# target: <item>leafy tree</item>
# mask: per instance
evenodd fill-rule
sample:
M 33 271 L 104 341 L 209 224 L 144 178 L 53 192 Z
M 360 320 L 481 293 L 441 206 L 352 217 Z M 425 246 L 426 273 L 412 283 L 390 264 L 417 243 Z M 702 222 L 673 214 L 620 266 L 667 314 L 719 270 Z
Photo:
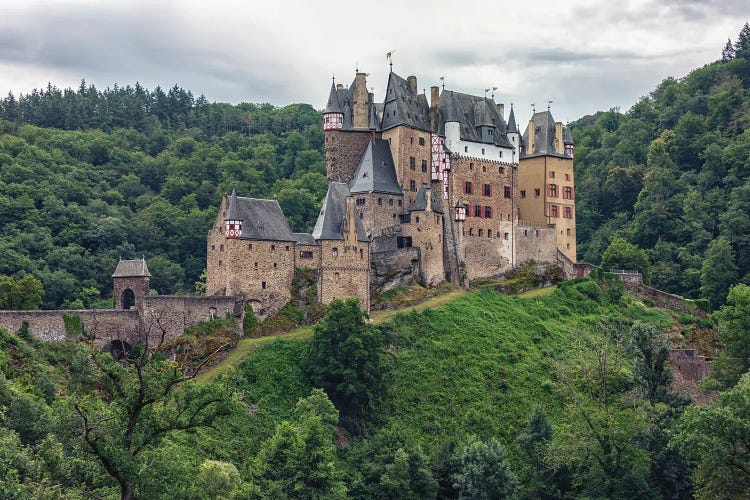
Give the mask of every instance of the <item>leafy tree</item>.
M 302 499 L 325 498 L 346 498 L 346 489 L 335 466 L 334 425 L 338 418 L 338 412 L 322 390 L 314 390 L 310 396 L 299 401 L 296 408 L 298 419 L 296 424 L 285 421 L 278 425 L 273 436 L 263 444 L 259 453 L 252 462 L 251 475 L 263 498 L 298 498 Z
M 217 417 L 228 413 L 230 401 L 226 388 L 221 385 L 194 385 L 188 382 L 223 346 L 201 359 L 187 359 L 181 364 L 166 359 L 161 352 L 169 348 L 164 332 L 146 331 L 131 350 L 124 350 L 122 362 L 115 361 L 109 352 L 100 352 L 95 346 L 97 332 L 87 332 L 80 330 L 80 339 L 86 343 L 95 369 L 93 375 L 98 391 L 91 391 L 86 387 L 74 385 L 71 389 L 75 395 L 69 402 L 78 418 L 82 444 L 85 450 L 97 459 L 106 471 L 119 484 L 122 499 L 130 499 L 137 493 L 140 472 L 145 465 L 144 453 L 156 446 L 163 438 L 173 431 L 197 429 L 211 425 Z
M 734 252 L 728 240 L 722 237 L 711 242 L 706 253 L 701 272 L 701 292 L 702 296 L 710 301 L 712 307 L 716 308 L 723 303 L 732 284 L 737 282 L 737 268 L 735 263 Z
M 42 283 L 32 275 L 26 274 L 20 280 L 15 280 L 11 277 L 5 276 L 0 276 L 0 309 L 13 310 L 28 310 L 39 309 L 42 302 L 44 291 Z
M 616 237 L 612 241 L 602 256 L 602 267 L 605 269 L 617 269 L 636 270 L 640 271 L 643 276 L 644 281 L 648 282 L 650 274 L 650 264 L 646 252 L 638 247 L 627 242 L 624 238 Z
M 559 498 L 572 488 L 570 472 L 566 466 L 552 468 L 548 462 L 547 456 L 552 442 L 553 430 L 544 413 L 540 410 L 536 410 L 530 418 L 525 432 L 517 438 L 520 455 L 523 459 L 523 464 L 520 473 L 522 498 Z
M 459 498 L 466 499 L 497 499 L 514 497 L 519 485 L 517 478 L 506 461 L 506 451 L 499 442 L 493 438 L 486 442 L 478 441 L 469 444 L 462 453 L 460 470 L 455 477 L 456 486 L 459 491 Z
M 365 322 L 368 313 L 362 311 L 356 297 L 345 301 L 335 300 L 330 304 L 323 320 L 315 326 L 313 337 L 305 361 L 305 371 L 313 386 L 323 388 L 341 413 L 343 423 L 351 430 L 361 431 L 365 422 L 372 420 L 375 414 L 377 404 L 384 395 L 384 378 L 387 372 L 387 364 L 384 358 L 385 337 L 379 329 Z
M 696 460 L 698 464 L 695 473 L 695 483 L 700 497 L 724 499 L 737 498 L 746 498 L 750 496 L 750 421 L 750 374 L 746 373 L 732 389 L 720 394 L 717 405 L 694 406 L 688 409 L 680 420 L 676 441 L 685 454 Z
M 750 370 L 750 286 L 740 284 L 731 288 L 727 297 L 727 303 L 713 315 L 719 320 L 719 334 L 723 349 L 712 363 L 712 378 L 716 380 L 720 387 L 730 388 L 739 380 L 741 376 Z

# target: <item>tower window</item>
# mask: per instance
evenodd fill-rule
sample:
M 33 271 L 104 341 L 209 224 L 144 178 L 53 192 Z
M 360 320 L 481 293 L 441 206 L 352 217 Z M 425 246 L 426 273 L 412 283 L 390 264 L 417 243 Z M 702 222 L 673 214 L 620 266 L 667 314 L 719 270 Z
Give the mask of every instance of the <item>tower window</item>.
M 266 282 L 264 281 L 260 284 L 262 285 L 262 289 L 266 289 Z
M 486 166 L 483 165 L 482 168 L 482 172 L 485 173 L 486 171 Z
M 411 180 L 409 181 L 410 185 L 410 191 L 415 192 L 416 192 L 416 184 L 415 180 Z
M 477 217 L 482 217 L 482 207 L 479 205 L 475 205 L 474 208 L 474 216 Z
M 481 237 L 483 236 L 483 229 L 480 228 L 478 231 L 478 236 Z
M 254 269 L 257 270 L 258 268 L 258 262 L 254 262 Z
M 464 148 L 464 152 L 467 153 L 468 151 L 468 146 L 465 146 Z
M 421 161 L 421 171 L 423 172 L 427 172 L 427 160 L 422 159 L 424 160 Z
M 504 197 L 507 198 L 511 198 L 512 196 L 512 190 L 510 186 L 504 186 Z
M 572 217 L 572 208 L 568 206 L 567 205 L 564 209 L 563 217 L 566 218 L 571 219 Z
M 224 246 L 222 243 L 220 246 L 220 251 L 223 252 L 224 250 Z
M 539 197 L 540 195 L 540 188 L 535 188 L 535 197 Z
M 485 206 L 485 218 L 492 218 L 492 207 L 490 206 Z
M 472 182 L 468 181 L 466 181 L 465 184 L 465 194 L 472 194 Z
M 550 171 L 549 174 L 549 178 L 550 178 L 554 179 L 555 177 L 555 171 Z
M 338 256 L 338 249 L 337 247 L 333 247 L 332 250 L 332 255 L 334 258 Z
M 393 199 L 389 199 L 388 202 L 389 206 L 393 206 Z
M 286 245 L 288 246 L 285 246 L 285 251 L 289 251 L 290 250 L 290 246 Z
M 490 184 L 484 184 L 483 187 L 483 195 L 486 196 L 492 196 L 492 188 Z
M 521 190 L 520 193 L 520 198 L 525 198 L 526 196 L 526 192 L 525 190 Z
M 382 198 L 379 197 L 377 200 L 377 204 L 380 206 L 382 206 Z
M 482 151 L 482 155 L 485 155 L 485 148 L 482 148 L 481 153 Z
M 419 140 L 419 144 L 420 146 L 424 146 L 425 144 L 425 139 L 422 137 L 420 137 Z
M 498 172 L 500 174 L 504 174 L 504 169 L 505 171 L 504 167 L 500 166 L 502 167 L 499 167 Z
M 276 249 L 275 245 L 271 245 L 271 250 L 272 252 L 275 251 L 275 247 Z
M 359 206 L 364 206 L 366 202 L 365 199 L 366 198 L 357 198 L 356 201 L 356 205 Z
M 416 162 L 415 157 L 410 157 L 409 161 L 410 167 L 411 170 L 415 170 L 416 166 Z
M 565 175 L 565 179 L 566 181 L 570 181 L 570 174 L 566 173 Z
M 557 186 L 556 184 L 549 184 L 548 187 L 548 195 L 555 198 L 558 197 L 558 193 Z

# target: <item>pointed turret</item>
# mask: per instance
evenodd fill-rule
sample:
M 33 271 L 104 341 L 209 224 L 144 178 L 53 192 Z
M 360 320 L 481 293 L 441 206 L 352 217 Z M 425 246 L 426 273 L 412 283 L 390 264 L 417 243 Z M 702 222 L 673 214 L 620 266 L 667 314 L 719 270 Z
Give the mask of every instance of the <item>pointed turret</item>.
M 324 112 L 324 130 L 340 130 L 343 126 L 343 121 L 344 113 L 340 103 L 335 81 L 332 81 L 329 97 Z
M 507 137 L 510 143 L 513 145 L 514 149 L 513 161 L 516 163 L 520 157 L 522 145 L 522 142 L 520 132 L 517 126 L 513 107 L 513 103 L 511 103 L 511 108 L 508 120 L 507 131 Z
M 574 143 L 568 124 L 563 129 L 563 139 L 565 154 L 573 158 L 574 156 Z
M 511 133 L 520 134 L 520 132 L 517 126 L 515 116 L 514 114 L 513 103 L 511 103 L 511 108 L 508 120 L 507 129 L 507 133 L 509 134 Z
M 239 239 L 242 233 L 242 219 L 240 218 L 237 196 L 234 188 L 228 200 L 227 214 L 225 220 L 225 237 L 229 239 Z

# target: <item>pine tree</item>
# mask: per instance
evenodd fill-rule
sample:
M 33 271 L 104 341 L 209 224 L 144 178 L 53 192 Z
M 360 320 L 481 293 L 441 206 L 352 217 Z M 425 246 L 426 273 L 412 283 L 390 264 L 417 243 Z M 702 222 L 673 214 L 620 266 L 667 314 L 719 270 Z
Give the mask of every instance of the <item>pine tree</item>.
M 746 22 L 740 32 L 737 40 L 734 47 L 735 51 L 735 55 L 740 55 L 741 52 L 750 51 L 750 23 Z
M 727 42 L 722 51 L 721 57 L 723 62 L 726 62 L 733 59 L 735 56 L 735 49 L 730 39 L 728 38 Z

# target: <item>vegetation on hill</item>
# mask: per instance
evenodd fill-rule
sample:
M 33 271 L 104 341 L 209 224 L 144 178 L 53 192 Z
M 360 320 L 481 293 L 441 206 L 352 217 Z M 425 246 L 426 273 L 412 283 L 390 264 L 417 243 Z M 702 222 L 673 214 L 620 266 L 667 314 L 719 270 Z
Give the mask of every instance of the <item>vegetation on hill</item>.
M 599 264 L 611 244 L 621 250 L 627 242 L 647 252 L 651 284 L 657 288 L 695 298 L 708 298 L 714 307 L 722 303 L 730 285 L 739 282 L 750 283 L 750 84 L 750 25 L 746 24 L 736 41 L 724 49 L 722 59 L 696 70 L 679 80 L 668 78 L 624 114 L 615 109 L 582 118 L 570 125 L 575 142 L 577 230 L 579 258 Z M 621 264 L 635 267 L 632 257 L 638 253 L 630 251 Z M 605 264 L 616 266 L 621 262 L 611 257 Z M 619 250 L 609 250 L 610 257 L 617 256 Z
M 77 92 L 50 88 L 15 100 L 11 95 L 0 102 L 0 260 L 0 274 L 19 280 L 29 274 L 44 283 L 43 308 L 111 307 L 111 300 L 100 300 L 111 295 L 111 275 L 119 258 L 146 257 L 153 275 L 152 288 L 159 293 L 192 292 L 205 266 L 206 234 L 214 220 L 222 195 L 236 188 L 239 195 L 277 198 L 295 231 L 311 230 L 326 188 L 321 117 L 310 105 L 297 104 L 278 109 L 270 105 L 240 104 L 209 104 L 176 87 L 163 100 L 161 91 L 148 92 L 138 87 L 100 91 L 83 85 Z

